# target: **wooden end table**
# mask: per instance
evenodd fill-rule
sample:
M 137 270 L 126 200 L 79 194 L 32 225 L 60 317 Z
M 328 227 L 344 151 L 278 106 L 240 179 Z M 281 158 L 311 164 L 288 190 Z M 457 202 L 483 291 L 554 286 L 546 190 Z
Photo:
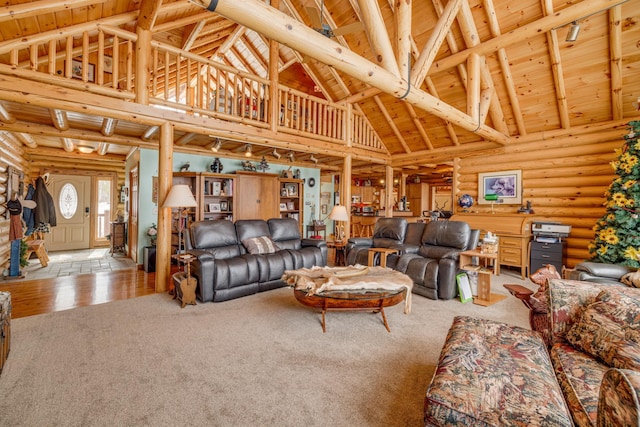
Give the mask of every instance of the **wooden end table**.
M 476 257 L 480 260 L 486 261 L 493 260 L 493 271 L 478 271 L 477 295 L 474 299 L 474 304 L 485 306 L 489 306 L 507 298 L 506 295 L 491 293 L 491 274 L 499 274 L 499 264 L 498 253 L 483 253 L 479 250 L 475 249 L 462 252 L 459 255 L 459 268 L 465 270 L 465 266 L 471 264 L 473 257 Z
M 368 266 L 373 266 L 374 264 L 375 254 L 378 253 L 380 254 L 380 267 L 386 268 L 387 258 L 388 254 L 393 254 L 399 251 L 395 249 L 385 248 L 369 248 L 368 251 Z
M 345 252 L 346 246 L 346 242 L 342 241 L 330 241 L 326 243 L 328 248 L 333 248 L 335 251 L 334 266 L 346 266 L 346 256 Z

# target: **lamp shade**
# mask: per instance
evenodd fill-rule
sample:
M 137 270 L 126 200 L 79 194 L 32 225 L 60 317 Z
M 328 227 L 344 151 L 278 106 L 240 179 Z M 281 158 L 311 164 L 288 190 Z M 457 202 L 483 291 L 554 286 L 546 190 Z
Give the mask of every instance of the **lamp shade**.
M 347 221 L 349 220 L 349 216 L 347 212 L 346 207 L 341 205 L 335 205 L 329 215 L 329 219 L 336 221 Z
M 196 207 L 197 203 L 193 195 L 189 186 L 185 184 L 179 184 L 172 187 L 164 202 L 163 207 Z

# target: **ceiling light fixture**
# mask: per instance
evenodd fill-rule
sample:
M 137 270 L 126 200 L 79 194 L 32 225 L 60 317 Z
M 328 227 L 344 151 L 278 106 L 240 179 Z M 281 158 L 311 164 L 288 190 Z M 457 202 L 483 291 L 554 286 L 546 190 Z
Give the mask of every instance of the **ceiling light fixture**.
M 216 152 L 216 153 L 221 149 L 222 143 L 219 138 L 216 138 L 216 140 L 215 144 L 210 147 L 211 151 Z
M 567 34 L 566 41 L 567 42 L 574 42 L 577 40 L 580 29 L 580 26 L 577 21 L 573 21 L 569 30 Z
M 92 153 L 94 151 L 94 147 L 87 145 L 77 145 L 77 147 L 76 147 L 79 152 L 86 154 Z
M 244 149 L 245 151 L 245 157 L 251 157 L 252 155 L 252 148 L 251 144 L 246 144 Z
M 295 157 L 293 151 L 291 151 L 287 154 L 287 158 L 288 157 L 290 162 L 294 162 L 295 161 Z
M 281 154 L 277 152 L 276 148 L 274 148 L 272 152 L 272 156 L 276 158 L 276 159 L 280 159 L 281 158 Z
M 315 163 L 313 164 L 317 164 L 318 162 L 318 160 L 312 153 L 309 159 L 311 161 Z

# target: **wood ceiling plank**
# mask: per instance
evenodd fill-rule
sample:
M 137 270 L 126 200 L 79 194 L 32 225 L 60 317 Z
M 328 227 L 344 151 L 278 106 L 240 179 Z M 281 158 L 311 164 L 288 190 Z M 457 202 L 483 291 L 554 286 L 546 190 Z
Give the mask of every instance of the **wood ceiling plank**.
M 19 4 L 0 7 L 0 23 L 2 22 L 40 16 L 45 14 L 82 7 L 95 5 L 103 3 L 108 0 L 42 0 L 38 1 L 33 1 Z
M 374 96 L 373 99 L 376 104 L 383 115 L 389 126 L 392 130 L 398 140 L 399 140 L 405 151 L 405 153 L 411 153 L 411 150 L 405 140 L 402 134 L 398 128 L 389 114 L 385 106 L 378 96 Z

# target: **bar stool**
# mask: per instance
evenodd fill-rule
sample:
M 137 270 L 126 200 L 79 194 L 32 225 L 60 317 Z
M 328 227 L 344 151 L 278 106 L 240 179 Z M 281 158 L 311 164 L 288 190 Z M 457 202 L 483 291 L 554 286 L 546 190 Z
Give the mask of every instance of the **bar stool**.
M 352 221 L 350 231 L 351 229 L 351 237 L 361 237 L 362 228 L 362 224 L 359 222 L 353 222 Z
M 373 236 L 373 225 L 371 224 L 363 224 L 361 228 L 361 237 L 369 237 Z

